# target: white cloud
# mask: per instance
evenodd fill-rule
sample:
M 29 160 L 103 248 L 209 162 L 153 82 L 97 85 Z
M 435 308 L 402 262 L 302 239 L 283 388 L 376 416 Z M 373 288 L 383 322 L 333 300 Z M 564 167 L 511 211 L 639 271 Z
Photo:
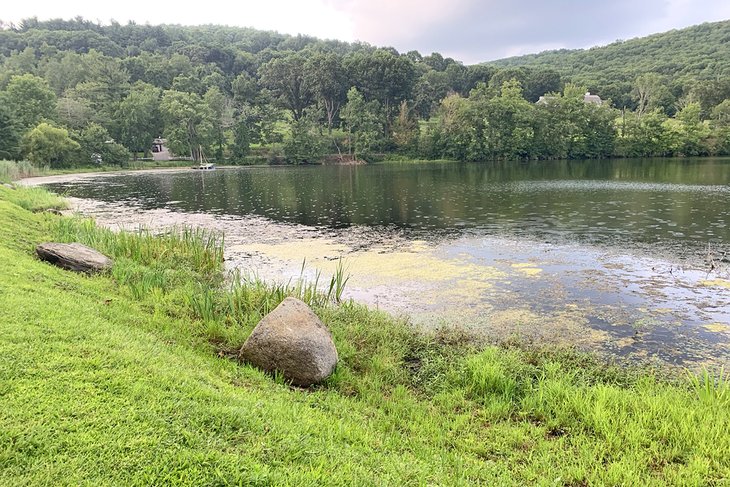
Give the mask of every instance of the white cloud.
M 377 45 L 392 45 L 396 47 L 401 46 L 421 37 L 431 28 L 436 25 L 449 24 L 463 15 L 470 4 L 470 0 L 453 0 L 449 1 L 433 0 L 326 0 L 327 4 L 347 17 L 351 23 L 354 36 L 358 39 Z

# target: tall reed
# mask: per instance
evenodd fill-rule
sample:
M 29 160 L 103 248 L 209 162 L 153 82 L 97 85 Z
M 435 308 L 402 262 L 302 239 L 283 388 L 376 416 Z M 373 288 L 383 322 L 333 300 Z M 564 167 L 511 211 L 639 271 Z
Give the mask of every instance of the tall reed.
M 5 160 L 0 160 L 0 182 L 9 182 L 28 177 L 39 175 L 41 171 L 34 167 L 30 162 L 24 161 L 18 161 L 20 162 Z
M 65 218 L 59 220 L 56 227 L 56 235 L 60 240 L 69 242 L 76 241 L 90 246 L 113 257 L 130 259 L 142 265 L 166 266 L 171 269 L 179 269 L 185 267 L 204 275 L 210 276 L 221 272 L 224 253 L 224 243 L 222 235 L 202 229 L 179 226 L 172 227 L 157 235 L 144 227 L 132 232 L 116 232 L 99 226 L 92 220 L 81 218 Z

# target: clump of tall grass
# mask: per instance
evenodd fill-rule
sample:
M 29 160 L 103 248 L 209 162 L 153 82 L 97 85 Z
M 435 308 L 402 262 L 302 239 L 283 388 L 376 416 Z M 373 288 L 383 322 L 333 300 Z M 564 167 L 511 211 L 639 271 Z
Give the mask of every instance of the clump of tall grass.
M 238 347 L 244 335 L 263 317 L 289 296 L 297 297 L 311 306 L 322 307 L 332 303 L 340 303 L 349 277 L 341 260 L 328 283 L 320 287 L 321 273 L 317 272 L 313 280 L 304 278 L 304 264 L 298 280 L 284 284 L 269 284 L 254 276 L 235 271 L 227 279 L 223 279 L 223 236 L 201 229 L 176 226 L 156 234 L 144 228 L 131 232 L 117 232 L 98 226 L 93 220 L 81 218 L 62 218 L 55 223 L 54 234 L 59 241 L 84 243 L 116 259 L 111 275 L 117 282 L 126 287 L 134 298 L 141 301 L 158 300 L 153 305 L 158 306 L 162 297 L 170 293 L 176 295 L 175 306 L 184 305 L 191 317 L 203 323 L 202 333 L 212 341 Z
M 223 290 L 224 296 L 222 311 L 227 316 L 240 321 L 242 317 L 254 316 L 261 317 L 269 313 L 282 301 L 287 297 L 296 297 L 311 306 L 322 307 L 328 304 L 341 302 L 343 293 L 349 277 L 342 261 L 340 261 L 325 291 L 320 288 L 321 271 L 317 271 L 313 280 L 304 279 L 304 263 L 299 278 L 294 283 L 278 284 L 267 284 L 256 275 L 243 274 L 238 270 L 232 272 L 228 288 Z
M 49 209 L 64 209 L 68 207 L 68 203 L 61 197 L 42 188 L 34 187 L 17 186 L 13 189 L 2 188 L 4 199 L 29 211 L 37 212 Z
M 37 175 L 41 172 L 29 162 L 25 161 L 18 161 L 20 162 L 5 160 L 0 160 L 0 182 L 9 182 L 28 177 L 32 177 Z
M 243 273 L 238 270 L 231 272 L 225 286 L 213 286 L 206 284 L 198 284 L 189 288 L 187 300 L 194 317 L 204 322 L 210 339 L 218 343 L 223 342 L 232 347 L 240 347 L 242 339 L 260 319 L 269 313 L 287 297 L 296 297 L 311 306 L 321 308 L 334 303 L 340 303 L 348 278 L 344 264 L 340 261 L 326 289 L 320 288 L 321 272 L 317 272 L 313 280 L 304 279 L 304 266 L 300 277 L 293 283 L 266 283 L 257 276 Z
M 730 405 L 730 372 L 726 373 L 723 366 L 715 375 L 705 368 L 698 374 L 691 372 L 687 372 L 688 381 L 692 389 L 696 394 L 700 401 L 705 404 L 726 407 Z
M 318 306 L 322 306 L 331 303 L 340 303 L 347 283 L 350 276 L 344 263 L 340 257 L 334 273 L 332 275 L 325 291 L 320 288 L 321 271 L 317 269 L 313 280 L 309 280 L 304 277 L 306 264 L 306 259 L 302 262 L 302 266 L 300 272 L 300 276 L 293 284 L 289 283 L 285 286 L 288 294 L 294 296 L 311 305 Z
M 170 277 L 173 272 L 168 269 L 157 267 L 149 267 L 140 265 L 127 259 L 118 260 L 112 269 L 112 277 L 119 283 L 128 287 L 133 297 L 139 301 L 157 293 L 167 293 L 173 286 L 174 279 Z
M 129 259 L 141 265 L 165 268 L 173 270 L 186 268 L 205 276 L 214 276 L 222 270 L 223 254 L 223 236 L 203 229 L 180 226 L 172 227 L 157 235 L 148 229 L 142 228 L 132 232 L 125 231 L 117 232 L 98 226 L 93 220 L 81 218 L 65 218 L 58 221 L 55 230 L 56 238 L 66 242 L 80 242 L 92 247 L 112 257 Z

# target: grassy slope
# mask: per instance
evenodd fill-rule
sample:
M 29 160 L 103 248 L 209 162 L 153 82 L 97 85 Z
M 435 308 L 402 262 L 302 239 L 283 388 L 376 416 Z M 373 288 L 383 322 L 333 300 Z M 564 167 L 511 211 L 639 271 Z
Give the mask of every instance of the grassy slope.
M 728 387 L 668 383 L 600 367 L 584 357 L 493 348 L 470 350 L 454 333 L 430 337 L 413 334 L 406 325 L 355 305 L 319 307 L 319 312 L 332 329 L 342 360 L 335 377 L 323 387 L 312 391 L 293 390 L 280 381 L 214 353 L 238 346 L 257 316 L 228 318 L 214 326 L 199 319 L 181 297 L 194 277 L 188 270 L 176 269 L 183 280 L 135 300 L 132 286 L 119 284 L 110 276 L 87 278 L 36 261 L 32 254 L 34 244 L 59 235 L 58 216 L 29 213 L 9 201 L 17 190 L 0 189 L 0 484 L 11 485 L 232 485 L 374 485 L 400 485 L 496 483 L 501 485 L 666 484 L 704 485 L 727 482 L 730 475 L 730 408 Z M 116 256 L 116 268 L 144 269 L 161 260 Z M 236 329 L 220 334 L 220 327 Z

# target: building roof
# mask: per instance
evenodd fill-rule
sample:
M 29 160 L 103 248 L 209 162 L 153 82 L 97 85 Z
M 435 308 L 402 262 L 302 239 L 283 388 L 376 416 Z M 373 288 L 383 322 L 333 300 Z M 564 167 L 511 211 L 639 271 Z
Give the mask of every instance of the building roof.
M 594 95 L 589 92 L 587 92 L 584 97 L 584 102 L 597 104 L 599 105 L 603 103 L 603 100 L 598 95 Z

